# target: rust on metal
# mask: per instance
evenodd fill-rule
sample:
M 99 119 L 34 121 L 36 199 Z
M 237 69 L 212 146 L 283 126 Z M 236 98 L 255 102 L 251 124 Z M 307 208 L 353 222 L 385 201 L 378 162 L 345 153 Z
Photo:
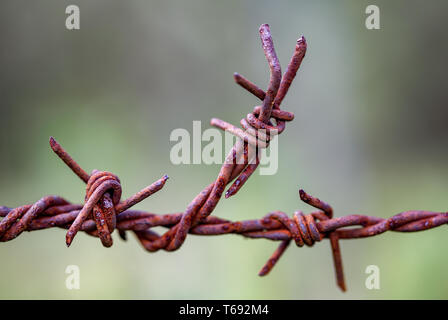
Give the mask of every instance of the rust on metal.
M 212 119 L 210 124 L 227 131 L 239 138 L 227 156 L 215 181 L 206 186 L 190 203 L 184 212 L 168 214 L 156 214 L 144 211 L 131 210 L 131 207 L 163 188 L 168 178 L 166 175 L 126 200 L 121 200 L 122 190 L 120 180 L 117 176 L 109 172 L 94 170 L 89 174 L 70 156 L 54 138 L 50 137 L 50 146 L 63 162 L 87 185 L 84 204 L 73 204 L 58 196 L 47 196 L 30 205 L 24 205 L 17 208 L 0 207 L 0 242 L 13 240 L 23 232 L 57 227 L 67 229 L 66 244 L 71 245 L 77 233 L 84 232 L 99 239 L 106 248 L 113 244 L 112 234 L 115 229 L 123 240 L 127 240 L 127 232 L 133 233 L 145 249 L 151 252 L 160 250 L 173 251 L 179 249 L 188 235 L 209 236 L 236 234 L 246 238 L 279 241 L 280 244 L 259 272 L 260 277 L 266 275 L 272 270 L 292 241 L 298 246 L 311 246 L 327 237 L 330 241 L 337 282 L 342 291 L 346 290 L 339 239 L 353 239 L 375 236 L 387 231 L 404 232 L 413 232 L 431 229 L 448 223 L 448 212 L 414 211 L 402 212 L 387 219 L 361 215 L 351 215 L 343 217 L 333 217 L 333 207 L 299 189 L 300 199 L 316 209 L 308 215 L 296 210 L 292 218 L 282 211 L 271 212 L 259 220 L 232 221 L 211 215 L 224 193 L 226 198 L 235 195 L 256 170 L 260 162 L 259 149 L 267 147 L 272 137 L 284 132 L 286 122 L 294 120 L 294 114 L 280 109 L 281 104 L 288 91 L 306 53 L 307 45 L 304 37 L 298 38 L 293 55 L 283 76 L 274 47 L 269 25 L 261 25 L 259 33 L 270 72 L 269 84 L 266 92 L 240 74 L 234 73 L 235 82 L 262 101 L 261 105 L 257 106 L 240 122 L 242 129 L 219 119 Z M 162 234 L 152 231 L 153 227 L 164 227 L 169 230 Z M 232 185 L 226 190 L 227 185 L 233 181 Z

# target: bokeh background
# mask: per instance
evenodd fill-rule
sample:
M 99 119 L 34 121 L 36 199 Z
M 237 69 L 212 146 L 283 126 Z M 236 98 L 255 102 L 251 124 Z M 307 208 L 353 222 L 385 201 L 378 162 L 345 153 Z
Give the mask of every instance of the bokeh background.
M 125 198 L 166 173 L 171 177 L 164 189 L 136 207 L 158 213 L 183 211 L 193 197 L 217 176 L 219 165 L 172 165 L 169 158 L 171 130 L 184 127 L 191 132 L 193 120 L 200 120 L 207 129 L 210 117 L 218 117 L 235 124 L 259 101 L 233 83 L 232 75 L 236 70 L 263 87 L 267 87 L 268 71 L 258 35 L 259 24 L 270 23 L 278 55 L 285 69 L 298 37 L 305 34 L 310 49 L 283 106 L 297 115 L 280 139 L 279 171 L 274 177 L 255 174 L 236 197 L 221 201 L 214 214 L 234 220 L 258 218 L 275 209 L 291 213 L 299 209 L 309 213 L 312 209 L 299 201 L 299 186 L 333 205 L 336 215 L 367 214 L 385 217 L 410 209 L 447 210 L 448 151 L 446 59 L 448 55 L 446 1 L 313 1 L 98 1 L 33 1 L 3 0 L 0 4 L 0 120 L 0 204 L 12 207 L 32 202 L 47 194 L 59 194 L 73 202 L 83 202 L 85 186 L 50 150 L 47 139 L 53 135 L 86 170 L 99 169 L 111 171 L 121 177 Z M 278 244 L 265 240 L 246 240 L 236 236 L 206 237 L 190 236 L 179 251 L 146 253 L 132 236 L 126 243 L 115 235 L 114 247 L 105 250 L 98 240 L 80 233 L 69 250 L 64 244 L 65 231 L 58 229 L 22 234 L 18 239 L 0 245 L 1 273 L 0 298 L 125 299 L 321 299 L 325 298 L 448 299 L 446 226 L 430 231 L 412 234 L 389 233 L 373 238 L 341 242 L 348 292 L 342 294 L 336 286 L 328 240 L 309 248 L 291 246 L 270 275 L 261 279 L 256 274 Z M 71 3 L 81 7 L 81 30 L 69 31 L 65 29 L 65 7 Z M 381 11 L 381 30 L 365 29 L 366 5 L 377 4 Z M 66 290 L 66 265 L 79 265 L 81 273 L 81 290 Z M 372 264 L 380 267 L 381 290 L 365 289 L 366 267 Z

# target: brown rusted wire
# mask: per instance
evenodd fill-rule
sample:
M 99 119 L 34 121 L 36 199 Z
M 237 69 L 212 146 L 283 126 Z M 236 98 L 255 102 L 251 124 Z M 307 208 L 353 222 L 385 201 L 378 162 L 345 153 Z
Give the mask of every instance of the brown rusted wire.
M 376 236 L 387 231 L 404 232 L 413 232 L 431 229 L 448 223 L 448 212 L 414 211 L 403 212 L 386 219 L 377 217 L 360 215 L 352 215 L 336 218 L 330 218 L 328 213 L 333 211 L 329 205 L 300 190 L 300 199 L 319 210 L 306 215 L 300 211 L 296 211 L 291 219 L 282 211 L 271 212 L 261 219 L 240 221 L 234 222 L 214 216 L 209 216 L 187 232 L 191 234 L 205 236 L 232 234 L 237 234 L 247 238 L 266 239 L 281 242 L 278 248 L 259 272 L 260 277 L 268 274 L 273 268 L 292 240 L 300 247 L 305 246 L 311 246 L 325 238 L 337 243 L 337 239 L 353 239 Z M 0 207 L 0 216 L 5 217 L 0 223 L 0 241 L 8 241 L 13 239 L 23 231 L 32 231 L 56 227 L 67 229 L 71 227 L 85 206 L 72 204 L 57 196 L 48 196 L 41 199 L 34 204 L 12 209 L 5 207 Z M 120 236 L 124 238 L 124 231 L 132 231 L 147 251 L 157 251 L 150 244 L 161 237 L 151 228 L 160 226 L 172 229 L 176 225 L 181 222 L 184 213 L 177 213 L 160 215 L 143 211 L 125 210 L 129 205 L 124 201 L 115 206 L 116 214 L 116 227 L 120 232 Z M 100 237 L 98 227 L 94 217 L 90 217 L 81 224 L 79 231 L 83 231 L 93 236 Z M 335 255 L 335 265 L 341 265 L 339 246 L 335 245 L 332 249 L 337 251 Z M 337 274 L 337 283 L 341 289 L 345 290 L 343 273 Z M 152 192 L 163 187 L 166 177 L 153 184 Z M 359 228 L 346 228 L 359 225 Z
M 292 240 L 299 246 L 311 246 L 325 238 L 330 239 L 338 286 L 345 292 L 345 284 L 339 243 L 339 239 L 351 239 L 374 236 L 387 231 L 410 232 L 430 229 L 448 223 L 448 212 L 409 211 L 398 214 L 388 219 L 358 215 L 333 218 L 333 211 L 330 205 L 300 190 L 300 199 L 319 210 L 306 215 L 299 211 L 295 212 L 292 219 L 280 211 L 272 212 L 261 219 L 234 222 L 211 215 L 227 185 L 235 180 L 225 194 L 226 198 L 235 195 L 259 165 L 259 149 L 267 147 L 271 138 L 285 130 L 285 121 L 292 121 L 295 115 L 279 108 L 304 58 L 307 46 L 305 39 L 301 37 L 297 42 L 294 53 L 283 76 L 274 48 L 269 26 L 261 25 L 260 32 L 262 45 L 270 70 L 269 88 L 265 91 L 239 74 L 234 74 L 235 82 L 263 101 L 240 122 L 244 130 L 218 119 L 212 119 L 211 124 L 240 137 L 227 156 L 216 180 L 201 191 L 188 206 L 184 212 L 160 215 L 143 211 L 129 210 L 132 206 L 160 190 L 168 179 L 166 175 L 127 200 L 120 201 L 122 192 L 119 178 L 112 173 L 94 170 L 90 175 L 79 166 L 54 138 L 50 138 L 50 147 L 79 178 L 87 184 L 85 201 L 83 205 L 72 204 L 59 196 L 46 196 L 32 205 L 26 205 L 13 209 L 0 206 L 0 242 L 10 241 L 24 232 L 57 227 L 67 229 L 66 244 L 70 245 L 78 232 L 82 231 L 99 238 L 106 248 L 112 245 L 112 232 L 117 229 L 121 238 L 126 239 L 126 231 L 133 232 L 146 250 L 152 252 L 160 250 L 173 251 L 178 249 L 186 239 L 187 234 L 204 235 L 208 236 L 235 233 L 247 238 L 262 238 L 281 242 L 279 246 L 258 274 L 262 277 L 271 271 Z M 169 228 L 164 234 L 160 235 L 150 229 L 159 226 Z M 357 225 L 362 226 L 358 228 L 346 228 Z

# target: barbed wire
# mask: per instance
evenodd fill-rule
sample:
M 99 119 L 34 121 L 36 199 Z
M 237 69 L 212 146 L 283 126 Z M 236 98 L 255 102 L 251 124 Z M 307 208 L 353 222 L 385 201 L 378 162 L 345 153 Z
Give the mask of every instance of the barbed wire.
M 334 218 L 332 206 L 300 190 L 300 199 L 318 210 L 306 215 L 297 210 L 291 218 L 282 211 L 271 212 L 259 220 L 232 221 L 211 215 L 228 184 L 234 181 L 225 194 L 226 199 L 236 194 L 259 165 L 260 150 L 267 147 L 271 139 L 284 131 L 286 122 L 295 119 L 293 114 L 279 108 L 305 56 L 307 45 L 304 37 L 298 39 L 293 55 L 283 76 L 273 43 L 269 27 L 265 23 L 259 30 L 263 49 L 270 69 L 270 80 L 267 91 L 263 90 L 239 74 L 234 74 L 235 82 L 263 101 L 261 105 L 256 107 L 240 123 L 243 129 L 215 118 L 210 121 L 212 125 L 227 131 L 239 138 L 227 156 L 216 180 L 203 189 L 181 213 L 159 214 L 129 209 L 163 188 L 168 178 L 166 175 L 126 200 L 121 201 L 122 190 L 119 177 L 109 172 L 94 170 L 90 175 L 70 156 L 54 138 L 50 138 L 50 147 L 77 176 L 87 184 L 84 204 L 73 204 L 59 196 L 47 196 L 32 204 L 14 208 L 0 207 L 0 242 L 13 240 L 25 231 L 33 231 L 57 227 L 67 229 L 66 244 L 70 246 L 79 230 L 99 239 L 106 248 L 114 244 L 111 235 L 116 228 L 121 238 L 126 240 L 128 231 L 134 233 L 144 248 L 152 253 L 159 250 L 172 251 L 179 249 L 189 234 L 205 236 L 232 234 L 237 234 L 247 238 L 280 241 L 280 244 L 258 274 L 262 276 L 269 274 L 293 239 L 297 246 L 311 246 L 327 237 L 330 241 L 338 286 L 345 292 L 345 285 L 339 239 L 352 239 L 375 236 L 387 231 L 408 232 L 427 230 L 448 223 L 448 212 L 414 211 L 402 212 L 388 219 L 369 216 L 356 215 Z M 161 235 L 150 229 L 160 226 L 169 229 Z

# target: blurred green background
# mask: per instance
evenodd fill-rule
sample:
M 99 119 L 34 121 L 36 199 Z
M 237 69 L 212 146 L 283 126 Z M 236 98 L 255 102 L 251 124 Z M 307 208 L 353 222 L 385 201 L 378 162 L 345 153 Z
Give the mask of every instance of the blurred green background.
M 313 209 L 298 201 L 299 186 L 333 205 L 335 215 L 366 214 L 387 217 L 408 209 L 447 210 L 448 151 L 446 59 L 448 55 L 446 1 L 259 1 L 31 1 L 3 0 L 0 5 L 0 99 L 0 204 L 12 207 L 32 202 L 47 194 L 59 194 L 72 202 L 83 202 L 85 187 L 50 150 L 47 139 L 53 135 L 87 171 L 98 169 L 115 172 L 121 179 L 125 198 L 167 173 L 171 178 L 163 190 L 135 207 L 158 213 L 183 211 L 194 196 L 217 176 L 219 165 L 172 165 L 169 158 L 171 130 L 178 128 L 192 129 L 192 121 L 201 120 L 205 129 L 213 116 L 235 124 L 259 101 L 233 83 L 232 74 L 237 70 L 265 89 L 268 82 L 268 70 L 258 37 L 258 25 L 269 22 L 280 61 L 285 69 L 298 37 L 303 34 L 310 45 L 304 63 L 282 107 L 297 116 L 280 138 L 279 172 L 272 176 L 254 175 L 236 197 L 222 200 L 213 214 L 235 220 L 258 218 L 275 209 L 291 214 L 299 209 L 309 212 Z M 18 239 L 0 245 L 1 272 L 0 299 L 24 298 L 223 299 L 318 299 L 325 298 L 448 299 L 446 226 L 430 231 L 411 234 L 387 233 L 374 238 L 341 241 L 348 293 L 341 293 L 336 286 L 328 240 L 318 243 L 312 248 L 290 247 L 269 276 L 260 279 L 256 274 L 278 244 L 265 240 L 246 240 L 236 236 L 208 237 L 190 236 L 178 252 L 145 253 L 133 236 L 125 243 L 114 234 L 115 244 L 110 250 L 102 247 L 99 240 L 80 233 L 69 250 L 64 244 L 65 231 L 58 229 L 22 234 Z M 71 3 L 81 7 L 81 30 L 69 31 L 65 28 L 65 7 Z M 365 7 L 371 3 L 380 6 L 381 30 L 365 29 Z M 79 265 L 81 273 L 81 290 L 66 290 L 66 265 Z M 380 268 L 381 290 L 365 289 L 366 267 L 372 264 Z

